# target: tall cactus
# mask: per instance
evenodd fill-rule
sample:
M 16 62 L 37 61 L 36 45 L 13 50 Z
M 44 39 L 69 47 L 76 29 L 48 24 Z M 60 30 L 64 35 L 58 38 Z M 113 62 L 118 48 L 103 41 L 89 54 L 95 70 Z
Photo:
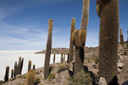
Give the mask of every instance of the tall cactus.
M 69 63 L 69 51 L 67 54 L 67 63 Z
M 15 63 L 14 66 L 14 77 L 16 77 L 17 73 L 18 66 L 16 61 Z
M 28 73 L 31 69 L 31 60 L 29 60 L 28 65 Z
M 86 35 L 86 31 L 87 30 L 83 29 L 79 31 L 77 28 L 76 31 L 75 29 L 72 35 L 72 40 L 75 47 L 75 60 L 74 71 L 74 75 L 78 74 L 76 73 L 79 72 L 80 70 L 84 70 L 84 51 L 83 46 L 85 43 Z
M 25 85 L 34 85 L 35 76 L 35 72 L 32 70 L 30 70 L 27 74 L 27 79 L 26 83 L 28 84 Z
M 64 53 L 63 62 L 65 62 L 65 55 Z
M 20 71 L 20 75 L 22 72 L 23 64 L 24 58 L 22 58 L 21 62 Z
M 89 6 L 90 0 L 83 0 L 83 7 L 82 14 L 81 23 L 80 30 L 83 29 L 87 30 L 88 19 L 89 15 Z
M 55 52 L 54 54 L 53 63 L 55 63 Z
M 18 67 L 17 72 L 17 74 L 20 74 L 21 62 L 21 57 L 19 57 Z
M 127 31 L 127 47 L 128 45 L 128 29 Z
M 63 63 L 63 52 L 61 52 L 61 63 Z
M 33 66 L 33 70 L 35 70 L 35 63 Z
M 70 51 L 69 57 L 69 61 L 70 63 L 73 59 L 73 45 L 72 38 L 72 34 L 75 29 L 75 18 L 72 18 L 71 27 L 70 40 L 70 48 L 69 52 Z
M 9 78 L 9 66 L 6 67 L 5 78 L 5 82 L 7 82 Z
M 48 35 L 47 42 L 46 51 L 45 58 L 44 71 L 44 79 L 47 79 L 48 78 L 49 70 L 49 65 L 51 52 L 52 42 L 52 35 L 53 25 L 53 21 L 54 20 L 50 19 L 48 21 L 49 28 L 48 29 Z
M 100 35 L 99 44 L 100 42 L 99 47 L 99 76 L 101 77 L 105 77 L 106 81 L 107 81 L 108 85 L 117 85 L 117 58 L 118 54 L 117 56 L 118 50 L 118 39 L 119 23 L 118 4 L 118 0 L 104 0 L 106 1 L 101 0 L 97 0 L 97 4 L 101 5 L 99 6 L 100 7 L 96 9 L 100 11 L 99 12 L 98 14 L 100 18 Z
M 11 78 L 13 78 L 14 70 L 12 68 L 11 73 Z
M 120 44 L 123 44 L 123 39 L 122 28 L 120 28 Z

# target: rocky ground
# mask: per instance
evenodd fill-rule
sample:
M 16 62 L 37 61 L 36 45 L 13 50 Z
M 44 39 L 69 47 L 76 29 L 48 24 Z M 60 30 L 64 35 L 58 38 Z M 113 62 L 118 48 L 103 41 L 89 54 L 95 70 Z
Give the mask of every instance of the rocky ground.
M 44 68 L 43 67 L 39 68 L 38 67 L 35 71 L 35 85 L 68 85 L 68 84 L 71 79 L 71 77 L 73 73 L 73 65 L 74 61 L 70 62 L 72 63 L 68 63 L 65 61 L 62 63 L 55 63 L 50 65 L 51 69 L 50 73 L 47 80 L 44 80 L 43 76 L 44 72 Z M 98 51 L 98 47 L 85 47 L 85 56 L 84 65 L 86 68 L 84 69 L 88 72 L 92 72 L 94 77 L 95 84 L 97 84 L 99 80 L 98 72 L 99 70 L 98 60 L 99 56 Z M 122 45 L 119 44 L 118 51 L 119 52 L 118 55 L 118 83 L 121 85 L 123 85 L 121 84 L 128 80 L 128 55 L 124 54 L 127 52 L 128 54 L 128 47 L 127 49 L 126 44 Z M 27 74 L 22 74 L 24 75 L 17 75 L 15 80 L 14 78 L 10 79 L 9 80 L 9 81 L 1 85 L 26 85 L 26 80 Z M 66 55 L 68 51 L 69 53 L 69 49 L 67 48 L 53 48 L 51 52 L 56 54 L 60 54 L 63 51 Z M 45 53 L 45 51 L 40 51 L 42 52 L 35 52 L 38 53 Z

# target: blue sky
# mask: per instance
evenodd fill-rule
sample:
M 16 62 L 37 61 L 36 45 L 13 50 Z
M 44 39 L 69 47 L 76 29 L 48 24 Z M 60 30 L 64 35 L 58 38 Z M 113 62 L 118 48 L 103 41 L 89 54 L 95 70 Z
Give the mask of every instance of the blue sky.
M 79 29 L 80 27 L 82 12 L 82 0 L 0 0 L 0 50 L 45 50 L 46 48 L 47 39 L 48 33 L 48 21 L 49 19 L 53 19 L 53 33 L 52 46 L 53 48 L 60 47 L 64 47 L 68 48 L 69 47 L 70 39 L 71 19 L 74 18 L 76 19 L 76 29 Z M 99 44 L 99 32 L 100 20 L 96 12 L 96 1 L 94 0 L 90 0 L 89 13 L 89 20 L 87 29 L 87 33 L 86 46 L 90 47 L 98 46 Z M 128 29 L 128 8 L 128 0 L 120 0 L 119 3 L 119 11 L 120 29 L 121 27 L 124 35 L 124 40 L 127 40 L 127 36 L 126 32 Z

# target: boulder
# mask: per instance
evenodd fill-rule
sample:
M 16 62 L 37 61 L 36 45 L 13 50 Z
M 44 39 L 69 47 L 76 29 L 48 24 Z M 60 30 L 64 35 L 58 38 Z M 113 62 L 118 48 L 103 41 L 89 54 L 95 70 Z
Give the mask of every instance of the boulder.
M 107 85 L 107 83 L 104 77 L 100 77 L 98 84 L 99 85 Z

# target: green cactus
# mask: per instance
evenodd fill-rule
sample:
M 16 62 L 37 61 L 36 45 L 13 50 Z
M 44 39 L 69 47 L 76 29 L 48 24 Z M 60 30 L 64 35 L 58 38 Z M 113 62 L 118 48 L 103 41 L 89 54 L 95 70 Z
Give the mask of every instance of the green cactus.
M 33 66 L 33 70 L 35 70 L 35 63 Z
M 61 54 L 61 63 L 63 63 L 63 51 Z
M 31 69 L 31 60 L 29 60 L 28 65 L 28 73 Z
M 32 70 L 30 70 L 27 74 L 27 79 L 26 84 L 29 85 L 34 85 L 35 77 L 35 72 Z
M 17 62 L 15 62 L 14 67 L 14 77 L 16 77 L 17 73 L 18 65 L 17 67 Z
M 20 74 L 21 62 L 21 57 L 19 57 L 18 67 L 17 72 L 17 74 Z
M 123 39 L 122 28 L 120 28 L 120 44 L 123 44 Z
M 44 79 L 47 79 L 48 78 L 49 70 L 49 65 L 51 52 L 52 42 L 52 35 L 53 25 L 53 21 L 54 20 L 50 19 L 48 21 L 49 28 L 48 29 L 48 36 L 46 48 L 45 60 L 44 67 Z
M 22 58 L 21 62 L 20 71 L 20 75 L 22 72 L 23 64 L 24 58 Z
M 80 70 L 84 70 L 84 51 L 83 46 L 85 43 L 85 39 L 82 38 L 86 38 L 86 31 L 87 30 L 83 29 L 79 31 L 77 28 L 76 31 L 75 29 L 72 35 L 73 37 L 72 36 L 73 40 L 72 40 L 75 47 L 75 58 L 74 71 L 74 75 L 78 74 L 76 73 L 79 72 Z M 84 34 L 84 32 L 85 32 L 85 33 Z
M 119 13 L 118 8 L 119 8 L 118 5 L 118 0 L 107 0 L 105 1 L 101 0 L 97 0 L 98 3 L 99 1 L 100 7 L 100 11 L 98 15 L 101 15 L 99 16 L 100 18 L 100 35 L 99 44 L 100 42 L 99 47 L 99 76 L 101 77 L 105 77 L 105 81 L 106 80 L 108 85 L 117 85 L 117 64 L 118 48 L 118 39 L 119 23 L 119 16 L 118 11 Z
M 7 82 L 9 78 L 9 66 L 6 67 L 5 77 L 3 78 L 5 78 L 5 82 Z
M 13 77 L 14 73 L 13 75 L 14 71 L 12 68 L 11 73 L 11 78 L 13 78 Z
M 55 63 L 55 52 L 54 54 L 53 63 Z
M 72 38 L 72 34 L 75 29 L 75 18 L 72 18 L 71 27 L 70 40 L 70 48 L 69 52 L 70 51 L 69 57 L 69 61 L 70 63 L 73 59 L 73 45 Z

